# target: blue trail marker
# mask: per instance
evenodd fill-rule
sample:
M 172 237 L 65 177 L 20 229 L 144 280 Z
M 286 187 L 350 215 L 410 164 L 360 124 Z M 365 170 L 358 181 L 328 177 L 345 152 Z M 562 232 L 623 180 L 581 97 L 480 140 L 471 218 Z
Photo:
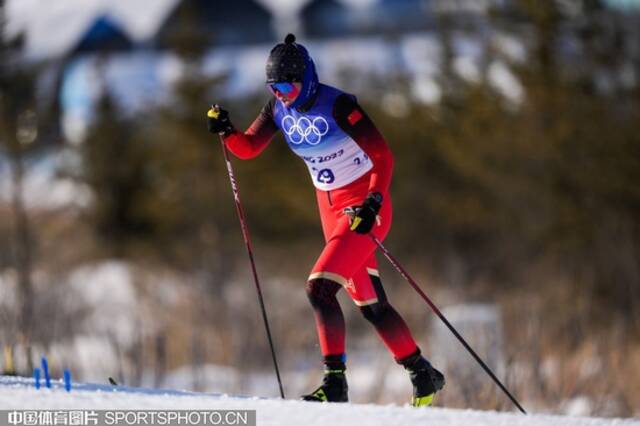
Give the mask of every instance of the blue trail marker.
M 71 373 L 69 369 L 64 369 L 63 373 L 64 381 L 64 385 L 67 392 L 70 392 L 71 390 Z
M 40 384 L 41 372 L 40 368 L 34 368 L 33 374 L 34 378 L 34 385 L 36 389 L 40 389 Z
M 51 383 L 49 371 L 48 364 L 47 360 L 45 356 L 42 356 L 41 363 L 42 369 L 44 374 L 45 384 L 46 388 L 51 388 Z

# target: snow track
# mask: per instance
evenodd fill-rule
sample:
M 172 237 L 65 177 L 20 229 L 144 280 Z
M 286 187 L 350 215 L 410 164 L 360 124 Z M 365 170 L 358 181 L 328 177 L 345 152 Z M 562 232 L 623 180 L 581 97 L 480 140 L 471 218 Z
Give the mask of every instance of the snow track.
M 237 409 L 257 411 L 257 425 L 262 426 L 304 425 L 308 426 L 481 426 L 640 426 L 640 419 L 606 419 L 556 416 L 534 414 L 526 416 L 516 413 L 501 413 L 439 408 L 419 409 L 397 405 L 320 404 L 291 400 L 286 401 L 253 397 L 243 397 L 206 393 L 197 393 L 182 391 L 119 387 L 104 385 L 74 383 L 72 391 L 68 394 L 60 381 L 52 381 L 52 389 L 35 389 L 31 378 L 0 377 L 0 409 L 67 409 L 180 410 L 193 409 L 222 410 Z

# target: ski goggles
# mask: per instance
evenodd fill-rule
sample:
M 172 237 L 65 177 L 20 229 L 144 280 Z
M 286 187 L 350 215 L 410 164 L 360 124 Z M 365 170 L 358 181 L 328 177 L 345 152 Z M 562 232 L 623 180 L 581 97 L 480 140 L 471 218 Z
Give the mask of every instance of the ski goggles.
M 275 96 L 278 93 L 290 99 L 294 99 L 298 94 L 300 90 L 294 83 L 290 82 L 278 82 L 269 84 L 268 85 L 269 88 Z

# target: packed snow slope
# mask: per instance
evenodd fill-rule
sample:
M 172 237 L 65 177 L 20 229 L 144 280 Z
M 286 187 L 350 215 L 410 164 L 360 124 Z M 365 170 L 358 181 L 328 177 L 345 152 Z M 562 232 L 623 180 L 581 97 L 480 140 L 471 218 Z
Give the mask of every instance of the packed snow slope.
M 438 408 L 417 409 L 407 406 L 389 406 L 346 404 L 321 404 L 291 400 L 263 399 L 251 397 L 235 397 L 219 394 L 209 394 L 167 390 L 132 388 L 117 386 L 74 383 L 70 394 L 65 391 L 60 381 L 54 381 L 51 389 L 36 390 L 31 379 L 0 376 L 0 409 L 83 409 L 170 410 L 174 409 L 225 410 L 234 409 L 257 410 L 257 426 L 330 426 L 425 426 L 615 426 L 640 426 L 640 420 L 626 419 L 606 419 L 552 416 L 548 415 L 487 412 Z

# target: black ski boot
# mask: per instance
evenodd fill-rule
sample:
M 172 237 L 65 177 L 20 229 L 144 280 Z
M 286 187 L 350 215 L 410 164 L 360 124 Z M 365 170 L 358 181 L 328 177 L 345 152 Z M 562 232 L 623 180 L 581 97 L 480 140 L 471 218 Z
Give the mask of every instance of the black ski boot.
M 433 367 L 419 352 L 406 358 L 400 362 L 409 373 L 411 381 L 413 385 L 413 395 L 411 405 L 417 407 L 430 406 L 433 402 L 435 393 L 443 388 L 445 384 L 445 380 L 444 375 Z
M 348 387 L 345 374 L 346 367 L 343 362 L 333 363 L 326 363 L 322 385 L 313 392 L 302 396 L 301 399 L 306 401 L 327 402 L 348 402 Z

